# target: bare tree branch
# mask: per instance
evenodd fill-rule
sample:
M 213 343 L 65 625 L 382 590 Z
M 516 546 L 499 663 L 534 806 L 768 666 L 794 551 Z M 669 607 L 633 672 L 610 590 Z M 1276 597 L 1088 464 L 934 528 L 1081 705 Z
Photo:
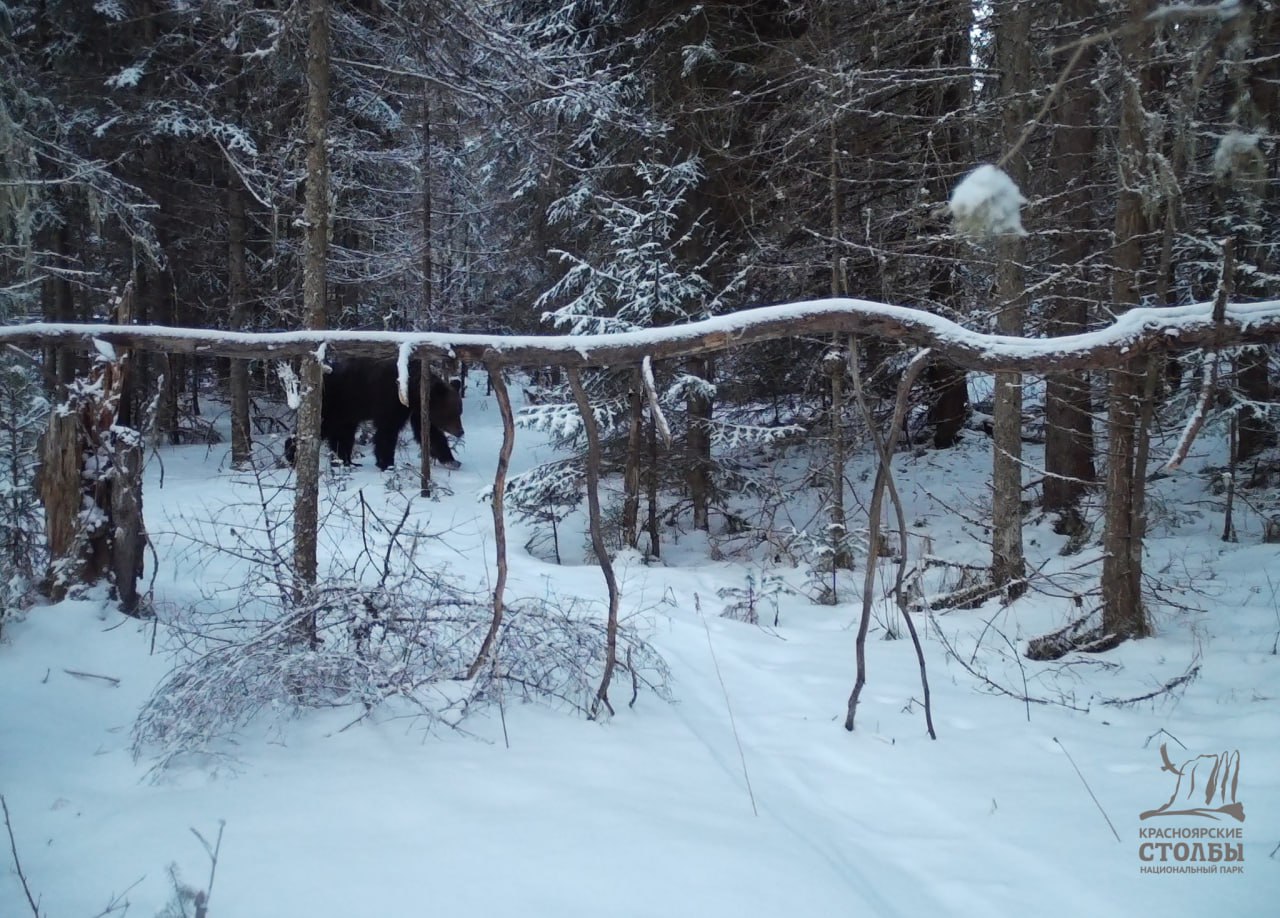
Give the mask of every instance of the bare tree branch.
M 15 870 L 29 905 L 35 918 L 40 918 L 39 907 L 29 887 L 21 866 L 19 858 L 6 800 L 0 793 L 0 806 L 3 810 L 5 825 L 9 838 Z
M 574 366 L 567 369 L 568 379 L 584 424 L 588 446 L 588 454 L 586 467 L 590 528 L 593 547 L 607 584 L 609 595 L 609 610 L 605 668 L 591 713 L 592 718 L 597 714 L 600 702 L 604 704 L 611 716 L 614 712 L 608 698 L 608 689 L 616 660 L 616 636 L 620 595 L 612 565 L 603 537 L 598 488 L 601 457 L 598 426 L 578 371 Z
M 507 472 L 514 445 L 515 433 L 514 416 L 507 387 L 499 366 L 491 364 L 487 368 L 493 392 L 498 402 L 503 424 L 503 440 L 496 469 L 491 501 L 495 532 L 495 549 L 497 564 L 497 579 L 493 593 L 493 616 L 489 630 L 474 661 L 468 670 L 466 678 L 470 680 L 478 673 L 492 651 L 492 647 L 502 623 L 504 594 L 507 577 L 506 533 L 504 509 L 504 495 Z
M 778 339 L 838 332 L 877 336 L 932 350 L 947 360 L 966 369 L 1039 373 L 1114 367 L 1119 361 L 1170 350 L 1217 344 L 1226 347 L 1273 343 L 1280 337 L 1280 300 L 1227 305 L 1220 324 L 1214 320 L 1214 303 L 1129 310 L 1105 328 L 1082 334 L 1040 339 L 980 333 L 926 311 L 849 298 L 832 298 L 745 310 L 684 325 L 605 335 L 508 336 L 440 333 L 303 330 L 290 332 L 256 333 L 156 326 L 126 327 L 70 323 L 31 323 L 0 328 L 0 344 L 93 348 L 93 341 L 172 353 L 205 354 L 241 358 L 277 359 L 307 355 L 324 343 L 341 356 L 390 356 L 389 352 L 407 343 L 414 358 L 456 358 L 502 366 L 548 365 L 588 367 L 640 365 L 646 356 L 656 359 L 683 357 Z
M 854 729 L 856 710 L 866 680 L 865 645 L 871 614 L 880 528 L 880 510 L 890 473 L 890 462 L 900 433 L 904 425 L 911 387 L 931 358 L 931 352 L 926 349 L 917 353 L 904 371 L 899 384 L 897 401 L 888 436 L 881 446 L 879 465 L 872 496 L 869 514 L 869 546 L 866 575 L 864 581 L 862 614 L 856 641 L 856 657 L 857 669 L 855 683 L 849 699 L 845 727 L 849 732 Z M 936 738 L 932 725 L 931 713 L 927 711 L 927 722 L 931 738 Z M 924 684 L 927 693 L 927 680 Z

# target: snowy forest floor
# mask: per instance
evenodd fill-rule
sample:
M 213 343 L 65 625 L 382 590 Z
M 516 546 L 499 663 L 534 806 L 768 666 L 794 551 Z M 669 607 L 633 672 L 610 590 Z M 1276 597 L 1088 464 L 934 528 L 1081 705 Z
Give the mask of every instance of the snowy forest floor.
M 920 618 L 939 739 L 926 737 L 917 664 L 910 640 L 885 640 L 883 605 L 868 646 L 869 679 L 853 734 L 841 728 L 853 679 L 859 571 L 842 581 L 841 606 L 811 604 L 804 571 L 751 559 L 712 561 L 706 538 L 686 535 L 665 545 L 662 563 L 619 557 L 624 615 L 670 663 L 674 703 L 644 691 L 629 709 L 630 685 L 615 690 L 616 717 L 600 722 L 530 703 L 481 710 L 452 732 L 395 708 L 364 719 L 351 707 L 256 723 L 237 739 L 232 767 L 193 760 L 157 773 L 130 753 L 130 730 L 141 705 L 174 665 L 177 641 L 166 622 L 251 580 L 246 563 L 207 543 L 235 544 L 228 530 L 260 506 L 258 481 L 228 468 L 226 445 L 163 448 L 148 466 L 144 511 L 159 561 L 154 587 L 161 623 L 127 620 L 97 598 L 37 608 L 6 628 L 0 657 L 0 777 L 24 874 L 49 918 L 88 918 L 122 892 L 130 915 L 156 916 L 173 896 L 172 863 L 190 886 L 205 886 L 210 863 L 192 829 L 211 841 L 226 820 L 210 916 L 500 915 L 573 916 L 973 915 L 990 916 L 1274 915 L 1280 892 L 1280 574 L 1276 546 L 1261 544 L 1262 517 L 1239 508 L 1239 543 L 1221 543 L 1222 504 L 1196 466 L 1154 486 L 1147 567 L 1158 634 L 1102 655 L 1035 664 L 1011 650 L 1077 616 L 1072 593 L 1096 586 L 1098 545 L 1066 557 L 1047 523 L 1029 516 L 1024 537 L 1037 583 L 1022 601 Z M 320 550 L 340 562 L 356 549 L 360 494 L 371 512 L 395 521 L 410 499 L 413 523 L 442 536 L 423 545 L 423 558 L 472 590 L 487 591 L 493 579 L 493 523 L 485 500 L 502 434 L 497 409 L 474 384 L 468 394 L 460 471 L 434 470 L 447 492 L 430 501 L 390 488 L 371 462 L 322 486 L 325 507 L 352 510 L 351 521 L 331 513 Z M 958 450 L 898 455 L 894 468 L 914 533 L 913 550 L 967 564 L 986 564 L 990 442 L 973 432 Z M 511 518 L 509 595 L 583 599 L 603 615 L 605 588 L 575 514 L 562 531 L 563 566 L 534 558 L 522 549 L 532 530 Z M 1162 742 L 1174 763 L 1238 749 L 1245 820 L 1138 819 L 1170 798 L 1176 776 L 1160 771 Z M 1140 830 L 1156 826 L 1242 829 L 1243 873 L 1159 876 L 1140 872 Z M 743 588 L 747 575 L 782 574 L 797 592 L 779 596 L 778 626 L 758 627 L 722 618 L 722 589 Z M 7 849 L 0 875 L 0 916 L 30 913 Z M 519 472 L 555 455 L 542 436 L 520 430 L 512 469 Z M 943 638 L 974 672 L 1044 705 L 999 695 L 947 653 Z M 849 480 L 870 487 L 864 457 L 852 462 Z M 1196 667 L 1196 678 L 1166 694 L 1157 690 Z M 289 473 L 272 469 L 262 479 L 281 485 Z M 405 444 L 400 463 L 417 462 L 417 450 Z

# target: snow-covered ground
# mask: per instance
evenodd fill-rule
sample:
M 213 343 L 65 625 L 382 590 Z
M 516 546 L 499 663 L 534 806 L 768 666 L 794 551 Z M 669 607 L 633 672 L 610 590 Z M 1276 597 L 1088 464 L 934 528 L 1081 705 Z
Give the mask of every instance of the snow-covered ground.
M 1060 558 L 1061 537 L 1033 518 L 1025 532 L 1038 588 L 1013 607 L 947 612 L 922 622 L 938 740 L 926 737 L 915 651 L 877 626 L 868 647 L 869 679 L 853 734 L 841 727 L 853 676 L 857 605 L 817 606 L 800 594 L 782 596 L 776 629 L 722 619 L 720 589 L 741 587 L 759 561 L 710 561 L 705 540 L 687 536 L 668 546 L 662 565 L 620 559 L 624 614 L 670 663 L 675 703 L 619 689 L 618 716 L 598 723 L 532 704 L 475 714 L 462 732 L 434 729 L 399 710 L 360 720 L 353 709 L 323 711 L 244 733 L 232 768 L 188 762 L 157 775 L 130 754 L 130 727 L 141 705 L 174 664 L 167 627 L 123 618 L 102 601 L 78 600 L 36 610 L 6 628 L 0 656 L 0 776 L 24 873 L 49 918 L 96 915 L 119 893 L 134 916 L 155 916 L 172 896 L 171 863 L 190 886 L 207 886 L 210 862 L 192 828 L 212 843 L 225 819 L 210 916 L 537 915 L 733 916 L 816 915 L 1276 915 L 1280 890 L 1280 574 L 1276 546 L 1261 544 L 1261 517 L 1237 505 L 1240 543 L 1221 543 L 1222 502 L 1190 471 L 1155 487 L 1148 573 L 1170 604 L 1157 609 L 1158 636 L 1099 656 L 1039 665 L 1013 654 L 1010 646 L 1063 625 L 1077 614 L 1071 594 L 1097 580 L 1097 546 Z M 227 468 L 225 446 L 167 448 L 149 465 L 145 513 L 159 559 L 155 590 L 162 617 L 247 581 L 245 564 L 196 542 L 260 498 L 256 481 Z M 412 522 L 443 537 L 424 546 L 424 559 L 478 590 L 493 582 L 493 520 L 478 495 L 490 482 L 501 433 L 496 409 L 471 387 L 461 470 L 435 472 L 451 493 L 412 505 Z M 958 451 L 901 455 L 894 464 L 918 551 L 960 562 L 983 563 L 989 444 L 973 434 Z M 1198 755 L 1240 752 L 1237 793 L 1247 819 L 1138 818 L 1171 798 L 1176 776 L 1160 770 L 1162 742 L 1176 766 Z M 580 515 L 562 542 L 563 567 L 524 553 L 529 528 L 511 519 L 509 596 L 586 597 L 603 610 L 604 581 L 585 555 Z M 1244 873 L 1142 874 L 1140 831 L 1155 826 L 1241 829 Z M 396 518 L 411 492 L 391 491 L 370 461 L 325 490 L 327 506 L 359 506 Z M 0 917 L 31 914 L 7 849 L 0 857 Z M 998 694 L 946 653 L 942 638 L 991 682 L 1058 704 L 1029 704 Z M 538 434 L 519 432 L 515 471 L 553 455 Z M 1198 677 L 1178 690 L 1127 706 L 1102 703 L 1151 693 L 1197 665 Z M 341 557 L 355 535 L 335 518 L 321 552 Z M 779 568 L 796 589 L 804 572 Z M 858 573 L 844 590 L 854 600 Z

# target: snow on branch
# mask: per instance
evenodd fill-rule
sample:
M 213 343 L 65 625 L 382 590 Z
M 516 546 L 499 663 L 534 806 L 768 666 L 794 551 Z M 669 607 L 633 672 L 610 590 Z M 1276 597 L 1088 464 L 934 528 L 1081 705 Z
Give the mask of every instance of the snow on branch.
M 642 375 L 645 388 L 651 408 L 652 416 L 659 435 L 668 449 L 670 448 L 673 440 L 669 424 L 661 408 L 660 401 L 656 388 L 652 367 L 652 360 L 647 354 L 642 361 Z
M 952 193 L 949 204 L 957 229 L 964 234 L 979 237 L 1006 235 L 1026 236 L 1020 217 L 1021 206 L 1027 202 L 1012 179 L 998 167 L 985 163 L 976 168 L 962 180 Z
M 1029 338 L 982 333 L 922 310 L 851 298 L 831 298 L 749 309 L 682 325 L 603 335 L 510 336 L 431 332 L 305 331 L 258 333 L 153 326 L 41 323 L 0 327 L 0 345 L 59 345 L 91 349 L 94 338 L 121 347 L 244 358 L 277 359 L 298 356 L 325 344 L 343 356 L 392 356 L 406 346 L 414 359 L 450 356 L 497 366 L 619 367 L 640 365 L 645 358 L 672 359 L 784 338 L 840 332 L 875 336 L 932 349 L 956 365 L 974 370 L 1044 373 L 1111 366 L 1120 358 L 1212 344 L 1223 347 L 1272 343 L 1280 338 L 1280 300 L 1227 306 L 1220 325 L 1214 324 L 1214 303 L 1131 309 L 1103 329 L 1055 338 Z
M 1192 19 L 1217 19 L 1223 21 L 1239 16 L 1244 12 L 1241 0 L 1221 0 L 1217 3 L 1199 4 L 1182 2 L 1162 4 L 1149 13 L 1145 19 L 1152 22 L 1173 22 Z

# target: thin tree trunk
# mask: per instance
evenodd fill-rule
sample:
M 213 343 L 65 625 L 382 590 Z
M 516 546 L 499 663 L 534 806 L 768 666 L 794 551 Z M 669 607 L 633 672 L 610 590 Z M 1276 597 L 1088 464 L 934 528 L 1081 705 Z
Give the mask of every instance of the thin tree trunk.
M 515 439 L 514 415 L 507 387 L 499 365 L 491 364 L 487 366 L 493 392 L 497 399 L 503 423 L 503 440 L 496 469 L 491 499 L 491 507 L 495 531 L 495 550 L 497 573 L 493 594 L 493 612 L 491 623 L 477 656 L 469 668 L 466 676 L 468 680 L 474 678 L 489 658 L 502 624 L 504 613 L 504 597 L 508 571 L 504 506 L 505 483 Z M 426 431 L 424 427 L 424 453 L 426 450 Z
M 140 435 L 135 431 L 120 427 L 111 431 L 112 465 L 110 488 L 111 555 L 112 577 L 121 613 L 135 617 L 141 614 L 138 581 L 143 572 L 146 537 L 143 515 L 142 473 L 143 469 L 143 450 Z
M 1022 376 L 1016 373 L 996 373 L 995 380 L 993 418 L 993 496 L 992 585 L 1004 591 L 1010 600 L 1026 591 L 1022 528 L 1022 454 L 1021 450 Z M 1000 68 L 1004 142 L 1011 149 L 1025 128 L 1030 80 L 1030 8 L 1024 0 L 1005 0 L 998 6 L 997 57 Z M 999 332 L 1010 335 L 1024 334 L 1025 288 L 1022 265 L 1025 249 L 1021 236 L 1009 234 L 997 240 L 996 290 L 999 309 L 995 323 Z M 1028 172 L 1025 159 L 1018 153 L 1005 164 L 1005 171 L 1020 188 L 1026 183 Z
M 228 231 L 228 286 L 231 326 L 234 330 L 245 330 L 248 325 L 249 288 L 246 253 L 247 223 L 244 188 L 234 170 L 228 167 L 227 175 Z M 251 463 L 252 439 L 249 392 L 249 365 L 247 360 L 231 359 L 229 370 L 229 392 L 231 404 L 231 461 L 234 468 L 247 468 Z
M 844 422 L 845 400 L 844 389 L 846 354 L 841 351 L 839 334 L 833 334 L 829 350 L 822 363 L 829 378 L 831 403 L 830 410 L 829 529 L 827 541 L 831 548 L 832 589 L 831 602 L 837 602 L 835 570 L 852 567 L 852 556 L 848 549 L 847 524 L 844 496 L 844 483 L 846 448 Z M 839 244 L 841 225 L 838 149 L 834 118 L 829 131 L 829 194 L 831 201 L 831 226 L 832 246 L 830 269 L 830 293 L 835 298 L 843 293 Z
M 112 577 L 121 612 L 135 617 L 140 614 L 140 595 L 136 584 L 143 572 L 143 554 L 147 540 L 143 516 L 142 474 L 144 463 L 143 445 L 139 434 L 129 428 L 136 356 L 132 349 L 117 349 L 114 368 L 116 422 L 104 434 L 112 454 L 109 508 Z M 136 285 L 130 280 L 118 302 L 115 323 L 128 327 L 136 321 Z
M 711 445 L 710 424 L 713 408 L 713 400 L 691 389 L 686 400 L 689 419 L 686 441 L 686 479 L 692 506 L 693 525 L 696 530 L 709 531 L 709 512 L 711 497 Z M 693 357 L 686 364 L 687 372 L 710 383 L 712 360 L 708 357 Z
M 588 447 L 586 468 L 588 507 L 592 545 L 606 581 L 609 597 L 609 605 L 606 638 L 606 657 L 603 675 L 590 714 L 593 719 L 598 713 L 599 705 L 603 703 L 611 716 L 614 712 L 608 698 L 608 690 L 616 663 L 617 630 L 620 594 L 610 558 L 604 541 L 599 498 L 599 473 L 601 458 L 599 433 L 595 418 L 577 369 L 570 367 L 566 373 L 583 421 Z
M 157 434 L 174 446 L 180 442 L 179 419 L 179 396 L 185 364 L 184 355 L 173 353 L 154 354 L 148 361 L 154 369 L 153 377 L 159 386 L 155 424 Z M 145 265 L 142 272 L 143 282 L 138 289 L 141 311 L 149 322 L 161 325 L 178 324 L 173 294 L 173 285 L 167 268 Z M 166 185 L 163 179 L 168 167 L 162 141 L 156 140 L 144 147 L 143 156 L 144 170 L 156 183 L 159 208 L 154 218 L 157 238 L 161 251 L 168 251 L 166 210 L 167 200 Z
M 309 27 L 307 57 L 308 94 L 306 131 L 307 155 L 303 289 L 306 328 L 319 329 L 326 327 L 326 274 L 329 215 L 328 208 L 329 182 L 326 144 L 327 136 L 329 77 L 329 0 L 308 0 Z M 294 536 L 294 599 L 301 602 L 316 582 L 321 399 L 323 376 L 320 361 L 312 354 L 302 358 L 300 404 L 298 415 Z M 304 623 L 306 639 L 315 644 L 315 621 Z
M 639 535 L 640 475 L 642 460 L 643 436 L 644 388 L 638 367 L 632 374 L 628 396 L 630 424 L 625 457 L 623 511 L 621 524 L 622 545 L 633 548 L 637 546 Z
M 72 322 L 76 321 L 74 289 L 67 275 L 55 274 L 46 280 L 45 313 L 53 322 Z M 73 268 L 71 225 L 73 205 L 65 194 L 58 193 L 55 199 L 61 202 L 63 220 L 51 233 L 52 250 L 57 266 L 61 269 Z M 66 386 L 75 377 L 77 352 L 67 349 L 54 349 L 52 365 L 54 374 L 59 384 Z
M 1022 377 L 1016 373 L 1000 373 L 995 376 L 993 419 L 993 496 L 992 579 L 994 586 L 1005 591 L 1007 597 L 1012 600 L 1025 592 L 1025 564 L 1022 539 L 1022 457 L 1021 453 Z M 997 284 L 1001 310 L 996 325 L 1001 332 L 1013 335 L 1022 333 L 1024 289 L 1018 261 L 1024 249 L 1019 238 L 1001 239 Z
M 656 421 L 651 412 L 647 428 L 648 458 L 646 497 L 648 506 L 647 521 L 647 529 L 650 540 L 649 549 L 649 556 L 655 559 L 660 557 L 659 502 L 659 454 Z
M 421 80 L 421 142 L 422 146 L 420 167 L 421 177 L 421 218 L 422 248 L 420 269 L 422 281 L 420 328 L 435 329 L 433 293 L 433 217 L 431 139 L 431 110 L 428 81 Z M 425 18 L 430 7 L 424 3 L 423 14 Z
M 931 695 L 925 657 L 919 634 L 911 615 L 910 603 L 903 587 L 908 565 L 908 534 L 905 510 L 892 475 L 892 454 L 886 445 L 886 439 L 877 428 L 876 420 L 868 402 L 861 381 L 861 364 L 858 341 L 851 338 L 848 345 L 850 374 L 856 404 L 865 421 L 878 461 L 877 484 L 882 471 L 884 488 L 891 500 L 897 521 L 899 541 L 899 556 L 893 592 L 897 606 L 904 619 L 915 650 L 922 687 L 922 696 L 927 732 L 931 739 L 937 738 L 932 716 Z M 913 362 L 915 369 L 909 365 L 899 386 L 899 403 L 904 418 L 911 388 L 924 362 L 918 356 Z M 898 417 L 899 409 L 895 404 L 895 419 L 891 423 L 892 433 L 889 438 L 895 446 L 904 425 Z M 865 684 L 865 635 L 860 656 L 861 683 Z M 852 705 L 846 723 L 847 730 L 852 726 L 857 701 L 851 695 Z M 864 609 L 870 609 L 866 602 L 866 583 L 864 579 Z M 874 572 L 874 564 L 869 564 L 869 571 Z M 860 693 L 861 687 L 855 685 L 855 692 Z
M 966 119 L 955 117 L 970 103 L 971 83 L 967 77 L 953 76 L 947 79 L 931 81 L 921 115 L 936 120 L 938 126 L 931 135 L 931 160 L 936 158 L 929 181 L 931 196 L 940 201 L 946 201 L 957 173 L 973 161 Z M 934 398 L 926 418 L 934 431 L 934 448 L 943 450 L 957 444 L 969 411 L 966 370 L 940 358 L 927 372 Z M 935 41 L 921 44 L 931 48 L 930 58 L 921 64 L 933 74 L 938 67 L 949 68 L 958 76 L 971 66 L 971 35 L 975 6 L 967 0 L 947 0 L 939 11 L 947 29 Z M 929 299 L 941 305 L 953 305 L 956 298 L 955 260 L 956 243 L 941 240 L 934 247 L 940 259 L 928 267 Z M 933 230 L 941 236 L 946 231 L 938 227 Z
M 431 467 L 432 459 L 430 446 L 431 440 L 430 434 L 431 362 L 425 358 L 420 361 L 420 378 L 418 383 L 420 446 L 420 496 L 429 497 L 431 493 Z M 505 397 L 505 387 L 503 391 Z
M 848 548 L 847 525 L 844 497 L 845 443 L 843 419 L 845 406 L 844 383 L 846 356 L 840 348 L 839 336 L 833 336 L 830 348 L 823 359 L 823 369 L 829 377 L 831 402 L 829 419 L 830 449 L 828 476 L 829 517 L 827 543 L 831 548 L 832 588 L 831 603 L 838 602 L 835 592 L 836 579 L 834 573 L 838 569 L 852 568 L 852 556 Z M 869 551 L 873 557 L 877 552 L 873 546 Z
M 914 356 L 900 379 L 893 420 L 884 439 L 870 501 L 868 539 L 871 546 L 864 578 L 860 621 L 855 643 L 856 676 L 847 707 L 845 729 L 852 732 L 855 728 L 856 710 L 866 681 L 866 661 L 865 646 L 873 609 L 876 566 L 876 547 L 880 539 L 880 522 L 883 499 L 890 477 L 889 465 L 896 447 L 899 434 L 903 428 L 911 389 L 929 359 L 929 351 L 925 349 Z M 928 726 L 932 737 L 931 712 Z

